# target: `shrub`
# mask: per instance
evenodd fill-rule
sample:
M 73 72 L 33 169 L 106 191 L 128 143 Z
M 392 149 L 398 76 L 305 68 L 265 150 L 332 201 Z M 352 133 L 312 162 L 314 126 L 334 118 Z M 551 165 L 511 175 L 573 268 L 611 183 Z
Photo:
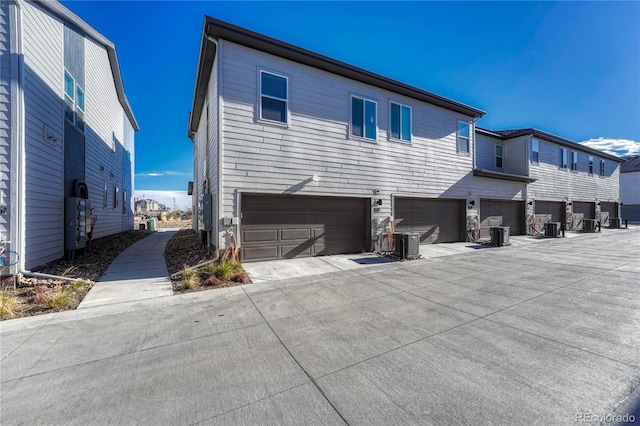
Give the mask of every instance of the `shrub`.
M 13 318 L 17 315 L 17 311 L 22 307 L 22 304 L 18 298 L 12 295 L 5 291 L 2 291 L 0 295 L 0 317 L 3 319 L 9 319 Z
M 44 304 L 50 308 L 56 308 L 65 307 L 69 305 L 73 302 L 72 294 L 66 289 L 61 285 L 56 285 L 53 289 L 48 300 L 46 300 Z
M 78 291 L 79 290 L 85 288 L 88 284 L 84 282 L 69 282 L 67 285 L 67 289 L 72 292 Z
M 36 304 L 45 304 L 51 297 L 50 293 L 49 288 L 43 285 L 34 287 L 31 291 L 32 297 L 32 302 Z
M 183 283 L 188 289 L 193 289 L 199 286 L 199 281 L 198 272 L 192 268 L 185 265 L 185 268 L 182 274 L 183 279 Z
M 204 281 L 204 285 L 207 286 L 219 286 L 223 283 L 222 282 L 220 279 L 213 275 L 211 275 Z
M 244 284 L 247 284 L 251 283 L 249 276 L 243 271 L 241 271 L 237 273 L 231 278 L 232 281 Z

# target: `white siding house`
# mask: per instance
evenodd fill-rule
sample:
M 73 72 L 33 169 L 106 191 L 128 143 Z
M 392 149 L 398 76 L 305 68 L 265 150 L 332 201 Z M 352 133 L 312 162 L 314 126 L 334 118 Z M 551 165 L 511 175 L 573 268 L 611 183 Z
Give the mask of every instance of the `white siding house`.
M 188 133 L 194 144 L 194 211 L 200 212 L 194 223 L 204 242 L 216 248 L 239 246 L 244 260 L 258 260 L 348 252 L 367 251 L 388 245 L 387 234 L 393 231 L 418 231 L 422 243 L 461 241 L 487 236 L 490 225 L 510 226 L 515 234 L 527 233 L 526 205 L 531 185 L 546 178 L 530 170 L 529 145 L 532 135 L 525 132 L 508 136 L 475 129 L 475 122 L 484 115 L 482 111 L 271 38 L 207 17 L 204 26 Z M 600 180 L 593 198 L 618 200 L 617 189 L 608 183 L 616 177 L 617 163 L 606 156 L 607 178 Z M 545 186 L 532 192 L 537 196 L 545 192 Z M 578 199 L 574 192 L 561 195 Z
M 97 217 L 93 239 L 133 229 L 132 213 L 134 134 L 138 127 L 124 93 L 114 45 L 57 1 L 38 2 L 19 0 L 3 1 L 0 9 L 0 32 L 3 36 L 2 51 L 2 73 L 0 101 L 8 119 L 1 122 L 2 147 L 11 147 L 3 150 L 2 188 L 10 188 L 10 193 L 1 195 L 0 204 L 4 211 L 0 225 L 3 242 L 19 253 L 20 261 L 16 269 L 31 269 L 65 255 L 65 199 L 74 196 L 87 199 L 93 209 L 88 214 Z

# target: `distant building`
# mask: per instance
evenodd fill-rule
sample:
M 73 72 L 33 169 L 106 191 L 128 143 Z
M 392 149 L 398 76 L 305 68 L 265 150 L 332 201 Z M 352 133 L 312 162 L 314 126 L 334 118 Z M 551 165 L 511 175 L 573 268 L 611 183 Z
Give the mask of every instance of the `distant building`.
M 0 239 L 20 254 L 19 262 L 10 273 L 20 269 L 30 269 L 62 257 L 68 251 L 84 247 L 90 227 L 90 216 L 97 218 L 92 238 L 98 238 L 133 229 L 133 189 L 134 137 L 138 125 L 126 98 L 114 44 L 57 1 L 3 0 L 0 4 L 0 112 L 0 162 L 2 166 L 2 184 L 0 188 Z
M 156 212 L 162 210 L 164 206 L 154 200 L 150 199 L 140 199 L 136 198 L 135 203 L 135 214 L 147 214 Z
M 640 155 L 627 157 L 621 167 L 620 174 L 620 188 L 622 207 L 622 219 L 626 219 L 631 222 L 640 222 Z

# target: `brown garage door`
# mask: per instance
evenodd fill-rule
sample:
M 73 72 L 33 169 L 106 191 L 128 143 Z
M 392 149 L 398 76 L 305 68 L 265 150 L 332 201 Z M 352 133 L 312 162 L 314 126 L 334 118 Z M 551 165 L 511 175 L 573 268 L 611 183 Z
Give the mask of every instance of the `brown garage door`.
M 587 202 L 581 202 L 573 201 L 573 214 L 576 215 L 581 214 L 583 219 L 595 219 L 595 203 Z
M 463 230 L 463 217 L 465 204 L 465 200 L 449 199 L 396 198 L 394 208 L 395 232 L 417 232 L 421 234 L 420 239 L 421 243 L 435 243 L 465 241 Z
M 617 203 L 613 202 L 601 202 L 601 219 L 603 225 L 609 225 L 609 218 L 615 218 L 618 216 L 617 211 L 618 211 L 617 207 Z
M 241 249 L 243 261 L 265 260 L 345 253 L 363 252 L 367 250 L 367 238 L 369 226 L 370 199 L 362 199 L 327 197 L 251 195 L 242 195 Z
M 546 201 L 536 200 L 535 205 L 536 230 L 539 232 L 544 232 L 544 224 L 550 222 L 557 222 L 564 223 L 566 219 L 566 209 L 563 202 Z
M 510 235 L 524 235 L 524 203 L 520 201 L 508 201 L 500 200 L 480 199 L 480 221 L 481 219 L 480 236 L 481 240 L 490 238 L 490 234 L 489 227 L 500 226 L 510 227 L 509 231 Z

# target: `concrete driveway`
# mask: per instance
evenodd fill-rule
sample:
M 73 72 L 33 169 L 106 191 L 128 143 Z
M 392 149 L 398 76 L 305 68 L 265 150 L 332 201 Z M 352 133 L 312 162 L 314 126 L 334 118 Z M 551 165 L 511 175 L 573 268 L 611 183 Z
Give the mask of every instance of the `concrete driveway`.
M 638 408 L 640 373 L 640 231 L 635 229 L 456 254 L 452 256 L 386 264 L 220 290 L 86 309 L 40 317 L 6 321 L 0 325 L 1 424 L 234 424 L 427 424 L 555 425 L 614 419 Z

